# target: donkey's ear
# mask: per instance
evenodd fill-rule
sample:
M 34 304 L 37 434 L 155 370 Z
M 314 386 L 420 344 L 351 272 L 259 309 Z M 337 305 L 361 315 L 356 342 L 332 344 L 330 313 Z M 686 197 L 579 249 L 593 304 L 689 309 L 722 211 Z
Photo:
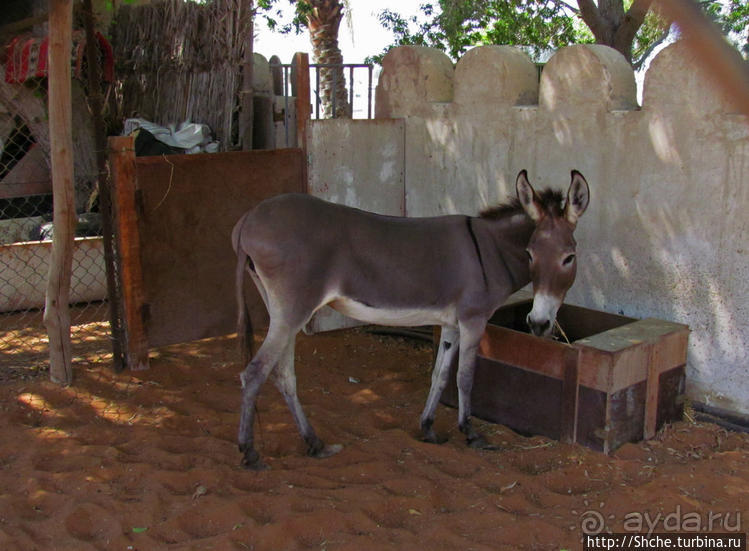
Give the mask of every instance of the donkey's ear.
M 516 184 L 517 197 L 528 216 L 534 221 L 539 222 L 543 215 L 543 210 L 537 195 L 535 191 L 527 179 L 527 170 L 521 170 L 517 177 Z
M 589 187 L 584 177 L 580 172 L 573 170 L 571 173 L 571 183 L 567 195 L 565 210 L 565 217 L 571 224 L 576 225 L 578 219 L 584 212 L 588 206 L 589 202 Z

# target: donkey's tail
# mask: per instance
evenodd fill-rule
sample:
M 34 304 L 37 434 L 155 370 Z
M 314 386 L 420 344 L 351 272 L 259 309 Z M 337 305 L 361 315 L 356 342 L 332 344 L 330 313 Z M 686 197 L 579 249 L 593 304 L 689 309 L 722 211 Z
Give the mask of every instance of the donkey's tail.
M 244 290 L 244 274 L 248 266 L 249 256 L 242 250 L 241 246 L 237 246 L 237 264 L 235 276 L 236 294 L 238 312 L 237 325 L 237 334 L 243 368 L 247 366 L 253 355 L 253 330 L 251 320 L 247 306 Z

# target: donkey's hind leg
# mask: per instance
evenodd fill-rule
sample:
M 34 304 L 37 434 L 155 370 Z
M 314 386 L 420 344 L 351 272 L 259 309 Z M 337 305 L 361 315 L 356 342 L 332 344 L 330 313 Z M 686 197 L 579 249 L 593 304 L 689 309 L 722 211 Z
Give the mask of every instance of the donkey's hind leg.
M 294 358 L 295 340 L 293 336 L 283 353 L 281 358 L 273 373 L 274 383 L 285 399 L 301 435 L 307 445 L 307 455 L 318 458 L 328 457 L 337 453 L 343 448 L 339 445 L 325 445 L 316 434 L 304 413 L 297 394 L 296 378 L 294 368 Z
M 280 327 L 271 320 L 270 328 L 266 337 L 257 353 L 248 364 L 241 375 L 242 387 L 242 398 L 238 439 L 239 448 L 243 455 L 242 465 L 253 470 L 262 470 L 267 468 L 254 447 L 253 425 L 254 421 L 256 400 L 261 387 L 278 363 L 291 338 L 288 331 Z

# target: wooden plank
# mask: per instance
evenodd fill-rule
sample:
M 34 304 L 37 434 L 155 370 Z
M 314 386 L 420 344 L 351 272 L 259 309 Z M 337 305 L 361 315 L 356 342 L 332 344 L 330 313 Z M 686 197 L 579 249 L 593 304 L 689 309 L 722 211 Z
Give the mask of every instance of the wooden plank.
M 635 384 L 611 394 L 606 394 L 608 403 L 607 422 L 605 429 L 606 441 L 604 447 L 605 453 L 610 453 L 623 444 L 629 442 L 634 442 L 642 440 L 645 412 L 645 407 L 647 391 L 647 383 L 645 379 Z
M 656 424 L 656 430 L 660 429 L 663 424 L 667 422 L 674 422 L 683 419 L 685 400 L 685 365 L 682 365 L 667 371 L 660 374 L 659 379 L 658 408 Z
M 579 369 L 578 371 L 580 349 L 570 349 L 565 356 L 564 360 L 564 373 L 562 385 L 561 409 L 560 414 L 561 419 L 560 440 L 569 443 L 576 443 L 577 431 L 578 403 L 579 383 Z
M 686 329 L 685 325 L 649 318 L 619 326 L 576 341 L 576 344 L 587 346 L 608 352 L 619 352 L 635 345 L 653 342 L 664 335 Z
M 122 294 L 126 366 L 133 370 L 147 369 L 149 365 L 148 356 L 148 342 L 145 330 L 145 317 L 147 313 L 143 283 L 136 197 L 136 181 L 134 141 L 131 137 L 109 137 L 110 164 L 112 175 L 114 217 L 119 256 L 119 272 Z
M 71 348 L 69 299 L 72 270 L 73 246 L 75 223 L 73 172 L 72 103 L 70 55 L 72 40 L 72 0 L 50 0 L 49 25 L 49 65 L 48 79 L 51 158 L 54 204 L 53 213 L 54 231 L 51 260 L 46 294 L 44 320 L 49 335 L 50 365 L 50 378 L 54 382 L 66 385 L 71 383 L 73 378 Z
M 576 442 L 597 451 L 603 451 L 605 442 L 608 438 L 608 432 L 606 423 L 607 419 L 608 395 L 604 392 L 581 385 L 578 390 L 578 416 L 576 430 Z
M 614 368 L 614 355 L 610 353 L 602 352 L 600 350 L 590 347 L 581 346 L 576 343 L 576 347 L 580 349 L 580 353 L 579 378 L 580 384 L 590 388 L 606 392 L 613 386 Z
M 658 373 L 671 369 L 686 362 L 687 341 L 689 332 L 688 326 L 670 322 L 649 318 L 624 325 L 572 343 L 582 349 L 580 372 L 581 384 L 611 393 L 616 392 L 648 378 L 649 345 L 655 344 L 660 350 L 655 368 Z
M 526 434 L 540 434 L 555 439 L 563 438 L 562 433 L 563 381 L 528 370 L 500 363 L 478 356 L 474 377 L 474 383 L 471 395 L 472 415 L 485 420 L 505 425 L 516 431 Z M 457 365 L 453 365 L 447 386 L 440 401 L 451 407 L 458 407 L 458 394 L 456 380 Z
M 532 371 L 561 380 L 564 376 L 564 360 L 571 346 L 547 339 L 543 339 L 494 325 L 488 325 L 480 342 L 479 355 L 489 359 Z
M 655 343 L 652 343 L 647 346 L 647 381 L 645 402 L 644 407 L 645 411 L 643 427 L 643 439 L 647 440 L 653 437 L 656 433 L 657 411 L 659 392 L 659 373 L 657 369 L 657 347 Z

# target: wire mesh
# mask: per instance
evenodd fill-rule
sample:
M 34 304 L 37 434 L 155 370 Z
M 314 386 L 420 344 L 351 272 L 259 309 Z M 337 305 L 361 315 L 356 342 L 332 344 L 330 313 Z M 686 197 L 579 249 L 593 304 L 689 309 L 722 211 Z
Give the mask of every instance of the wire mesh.
M 46 112 L 47 87 L 46 78 L 32 78 L 20 83 L 2 83 L 4 93 L 0 94 L 0 383 L 9 380 L 33 378 L 49 370 L 48 338 L 43 321 L 44 304 L 53 234 L 52 216 L 53 202 L 49 163 L 48 132 L 46 121 L 42 125 L 35 114 Z M 75 184 L 77 220 L 71 283 L 71 314 L 73 363 L 76 368 L 111 358 L 109 331 L 106 276 L 100 219 L 97 206 L 96 170 L 95 163 L 77 162 L 75 168 Z M 79 97 L 85 102 L 85 95 L 82 91 Z

